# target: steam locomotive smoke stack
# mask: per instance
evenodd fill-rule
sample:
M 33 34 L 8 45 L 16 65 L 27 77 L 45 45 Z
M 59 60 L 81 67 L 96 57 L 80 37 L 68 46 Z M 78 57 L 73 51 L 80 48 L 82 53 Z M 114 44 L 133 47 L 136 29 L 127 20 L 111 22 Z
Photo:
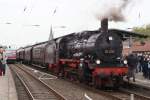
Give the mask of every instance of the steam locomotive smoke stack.
M 101 32 L 103 33 L 107 33 L 108 31 L 108 18 L 105 18 L 101 20 Z

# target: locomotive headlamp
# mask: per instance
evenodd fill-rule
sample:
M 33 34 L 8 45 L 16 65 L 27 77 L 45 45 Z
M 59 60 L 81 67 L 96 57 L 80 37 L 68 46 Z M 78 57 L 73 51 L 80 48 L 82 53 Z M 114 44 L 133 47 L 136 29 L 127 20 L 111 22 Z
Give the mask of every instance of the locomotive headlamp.
M 117 60 L 120 60 L 122 58 L 118 57 L 117 56 Z
M 81 58 L 80 61 L 84 61 L 84 58 Z
M 125 63 L 123 64 L 127 64 L 127 60 L 122 61 Z
M 96 60 L 96 64 L 100 64 L 102 62 L 100 60 Z
M 83 64 L 81 63 L 78 65 L 81 67 L 83 67 Z
M 114 37 L 110 36 L 108 38 L 110 41 L 114 39 L 112 38 Z

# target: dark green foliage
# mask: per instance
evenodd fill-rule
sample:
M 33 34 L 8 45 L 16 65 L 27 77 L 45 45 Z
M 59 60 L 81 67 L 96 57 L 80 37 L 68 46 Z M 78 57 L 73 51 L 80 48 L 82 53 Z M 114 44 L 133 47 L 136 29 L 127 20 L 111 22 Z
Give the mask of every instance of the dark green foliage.
M 147 25 L 140 27 L 135 27 L 134 26 L 133 31 L 138 33 L 141 34 L 148 35 L 149 37 L 147 39 L 139 38 L 134 39 L 137 41 L 143 41 L 150 40 L 150 24 L 148 25 Z

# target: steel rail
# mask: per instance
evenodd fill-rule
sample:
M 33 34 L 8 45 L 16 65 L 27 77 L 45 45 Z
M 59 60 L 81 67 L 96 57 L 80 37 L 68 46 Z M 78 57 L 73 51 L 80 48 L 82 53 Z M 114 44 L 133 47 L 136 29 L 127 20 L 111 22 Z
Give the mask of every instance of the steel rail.
M 141 100 L 150 100 L 150 97 L 142 95 L 142 94 L 134 92 L 128 90 L 122 89 L 120 89 L 120 91 L 130 94 L 134 94 L 136 96 L 134 97 L 141 98 Z
M 11 66 L 10 68 L 16 75 L 23 85 L 26 91 L 31 99 L 34 100 L 34 96 L 33 98 L 32 94 L 29 89 L 25 82 L 23 80 L 20 76 L 17 71 L 14 71 L 14 68 L 13 70 Z
M 29 72 L 24 69 L 22 68 L 24 67 L 19 67 L 22 65 L 18 66 L 20 65 L 15 65 L 15 66 L 23 71 L 32 77 L 36 80 L 43 84 L 43 86 L 44 86 L 48 89 L 53 93 L 55 94 L 55 97 L 56 95 L 59 99 L 57 100 L 68 100 L 66 98 L 59 93 L 53 89 L 51 89 L 53 88 L 49 86 L 42 81 L 40 80 Z M 32 95 L 32 94 L 29 89 L 25 82 L 22 80 L 24 83 L 26 87 L 29 94 Z M 34 100 L 34 97 L 32 96 L 31 95 L 32 99 L 33 100 Z M 21 78 L 21 77 L 20 76 L 20 78 Z

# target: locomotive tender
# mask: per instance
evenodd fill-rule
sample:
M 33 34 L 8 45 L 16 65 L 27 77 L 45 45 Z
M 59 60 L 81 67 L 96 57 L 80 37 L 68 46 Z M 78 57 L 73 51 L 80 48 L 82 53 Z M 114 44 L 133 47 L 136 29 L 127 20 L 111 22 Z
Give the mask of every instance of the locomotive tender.
M 48 41 L 29 46 L 19 49 L 18 48 L 17 55 L 17 59 L 27 63 L 30 63 L 39 65 L 44 66 L 54 73 L 61 76 L 68 77 L 74 80 L 78 80 L 83 82 L 90 83 L 97 87 L 108 86 L 119 86 L 119 83 L 121 83 L 123 78 L 127 73 L 128 69 L 126 61 L 123 61 L 122 56 L 122 52 L 123 46 L 122 42 L 124 39 L 124 35 L 128 36 L 132 35 L 133 36 L 141 36 L 142 38 L 142 35 L 136 34 L 129 32 L 120 30 L 112 29 L 108 29 L 108 19 L 105 19 L 101 21 L 101 28 L 100 30 L 92 31 L 85 31 L 77 33 L 74 33 L 64 36 Z

